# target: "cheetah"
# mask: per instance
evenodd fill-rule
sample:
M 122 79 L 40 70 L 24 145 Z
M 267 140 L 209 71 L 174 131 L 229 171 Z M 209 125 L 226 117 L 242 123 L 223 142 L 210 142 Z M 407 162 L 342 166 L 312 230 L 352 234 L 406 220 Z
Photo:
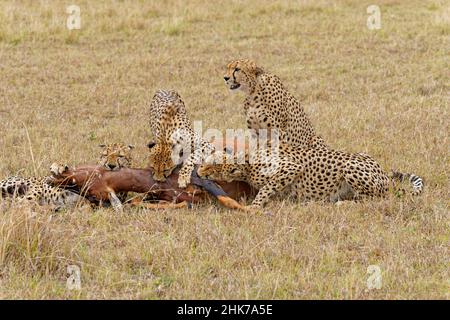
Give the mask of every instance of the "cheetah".
M 412 185 L 414 195 L 420 194 L 423 189 L 423 182 L 421 178 L 415 175 L 396 172 L 391 176 L 387 175 L 373 158 L 363 153 L 349 153 L 321 148 L 314 148 L 304 149 L 281 143 L 278 148 L 259 148 L 253 155 L 248 152 L 239 152 L 232 155 L 219 151 L 209 156 L 204 164 L 200 165 L 198 172 L 199 177 L 215 180 L 229 181 L 238 180 L 247 182 L 259 190 L 257 196 L 248 208 L 257 210 L 264 206 L 272 195 L 282 191 L 291 186 L 297 197 L 301 201 L 318 200 L 334 202 L 342 200 L 356 200 L 364 198 L 381 197 L 386 195 L 392 182 L 408 179 Z
M 110 144 L 102 144 L 98 146 L 102 148 L 101 155 L 98 164 L 110 171 L 117 171 L 123 168 L 130 168 L 132 165 L 132 151 L 134 148 L 134 146 L 130 144 L 126 145 L 121 143 L 112 143 Z M 117 213 L 123 211 L 123 203 L 127 200 L 128 192 L 121 192 L 116 194 L 115 192 L 111 191 L 108 195 L 110 204 Z M 53 173 L 56 177 L 61 169 L 64 172 L 66 165 L 59 165 L 56 163 L 52 165 L 53 167 Z
M 157 181 L 165 181 L 173 171 L 178 164 L 183 164 L 179 173 L 178 184 L 180 188 L 184 188 L 191 182 L 191 175 L 196 164 L 201 163 L 204 158 L 214 150 L 214 146 L 210 143 L 204 140 L 193 130 L 190 119 L 187 114 L 185 105 L 178 92 L 171 90 L 158 90 L 155 94 L 149 107 L 150 113 L 150 127 L 155 140 L 147 145 L 150 149 L 149 160 L 149 166 L 153 171 L 153 178 Z
M 132 151 L 135 147 L 130 144 L 126 145 L 122 143 L 112 143 L 108 144 L 103 144 L 99 145 L 102 149 L 99 160 L 97 164 L 110 171 L 118 171 L 122 168 L 130 168 L 132 164 Z M 117 193 L 112 190 L 108 194 L 109 202 L 116 212 L 123 212 L 123 203 L 127 200 L 128 192 L 121 192 Z M 69 169 L 68 165 L 54 162 L 49 169 L 54 178 L 58 178 Z
M 51 176 L 41 177 L 28 177 L 12 176 L 0 181 L 0 189 L 2 198 L 15 198 L 21 201 L 35 202 L 41 205 L 49 205 L 57 210 L 67 207 L 71 207 L 79 203 L 87 203 L 86 199 L 80 195 L 78 190 L 69 187 L 63 188 L 53 185 L 52 181 L 53 177 L 57 177 L 69 167 L 61 164 L 53 163 L 50 168 Z M 126 145 L 119 143 L 113 143 L 115 144 L 99 145 L 103 148 L 101 154 L 98 164 L 104 167 L 108 170 L 118 170 L 124 167 L 130 167 L 132 162 L 131 151 L 134 147 L 131 145 Z M 117 212 L 122 209 L 122 204 L 126 199 L 128 193 L 111 193 L 109 196 L 111 204 Z
M 131 152 L 134 148 L 132 144 L 127 145 L 120 143 L 114 143 L 112 144 L 102 144 L 98 146 L 102 148 L 101 155 L 98 164 L 104 167 L 108 170 L 118 170 L 123 167 L 127 168 L 131 167 L 132 163 L 132 159 Z
M 109 203 L 115 212 L 123 212 L 123 204 L 127 199 L 128 192 L 120 192 L 116 193 L 112 188 L 108 192 L 108 197 Z M 63 183 L 69 179 L 65 176 L 70 169 L 68 165 L 55 162 L 50 167 L 51 178 L 57 181 L 61 181 L 62 178 Z M 84 196 L 89 196 L 85 193 L 85 189 L 89 189 L 91 185 L 91 176 L 87 180 L 86 185 L 81 188 Z M 96 177 L 95 175 L 100 176 L 102 175 L 96 172 L 92 178 L 95 182 Z M 60 188 L 67 188 L 71 189 L 72 185 L 65 185 Z M 101 166 L 109 171 L 120 171 L 118 170 L 112 170 L 108 167 Z M 72 181 L 76 188 L 77 186 L 76 180 Z M 99 201 L 99 205 L 103 205 L 103 201 Z
M 272 130 L 277 130 L 279 138 L 283 142 L 297 147 L 308 148 L 326 148 L 327 146 L 322 138 L 318 136 L 303 108 L 298 101 L 284 86 L 279 78 L 275 75 L 266 72 L 253 61 L 248 59 L 244 60 L 234 60 L 227 65 L 226 72 L 224 79 L 227 86 L 230 90 L 242 90 L 246 95 L 244 102 L 244 108 L 246 119 L 248 129 L 254 130 L 257 135 L 260 129 Z
M 87 202 L 76 190 L 63 189 L 53 185 L 51 181 L 53 177 L 28 177 L 12 176 L 0 181 L 0 190 L 1 198 L 6 198 L 15 199 L 21 202 L 36 203 L 40 205 L 48 205 L 56 211 L 64 208 L 77 206 L 75 205 Z

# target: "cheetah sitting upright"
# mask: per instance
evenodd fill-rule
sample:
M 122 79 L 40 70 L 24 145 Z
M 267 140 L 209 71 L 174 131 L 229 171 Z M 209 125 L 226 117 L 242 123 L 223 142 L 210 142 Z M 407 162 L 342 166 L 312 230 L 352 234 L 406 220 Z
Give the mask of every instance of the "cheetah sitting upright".
M 156 142 L 149 144 L 150 151 L 149 160 L 149 166 L 153 171 L 153 178 L 157 181 L 165 181 L 179 163 L 182 163 L 178 181 L 179 187 L 184 188 L 190 183 L 191 177 L 195 164 L 199 163 L 214 150 L 214 146 L 208 142 L 203 140 L 199 135 L 194 132 L 183 101 L 178 93 L 172 90 L 158 90 L 154 96 L 150 106 L 150 127 Z
M 265 71 L 250 60 L 234 60 L 227 65 L 227 69 L 224 78 L 226 84 L 230 90 L 241 89 L 246 95 L 244 105 L 244 109 L 248 128 L 255 130 L 257 134 L 259 129 L 277 130 L 281 141 L 297 147 L 307 148 L 326 147 L 325 143 L 321 137 L 317 135 L 303 108 L 295 97 L 287 91 L 278 77 Z
M 267 203 L 271 195 L 284 190 L 287 186 L 292 186 L 299 200 L 319 200 L 335 202 L 341 200 L 354 200 L 366 197 L 381 197 L 387 193 L 391 182 L 407 179 L 411 182 L 413 189 L 413 194 L 420 194 L 423 189 L 423 180 L 415 175 L 395 173 L 390 177 L 384 173 L 377 162 L 368 155 L 361 153 L 348 153 L 340 151 L 333 151 L 326 148 L 317 148 L 303 149 L 282 143 L 278 148 L 268 148 L 260 149 L 251 155 L 247 152 L 230 155 L 223 152 L 217 152 L 208 157 L 207 161 L 198 168 L 198 176 L 215 180 L 229 181 L 238 180 L 247 182 L 260 190 L 249 209 L 257 210 Z

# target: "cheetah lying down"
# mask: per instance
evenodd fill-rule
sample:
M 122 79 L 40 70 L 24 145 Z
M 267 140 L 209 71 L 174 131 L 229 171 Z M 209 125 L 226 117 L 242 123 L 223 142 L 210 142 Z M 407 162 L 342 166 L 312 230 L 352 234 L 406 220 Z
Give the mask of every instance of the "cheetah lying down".
M 75 185 L 69 184 L 65 184 L 64 188 L 60 187 L 55 181 L 54 176 L 57 169 L 53 164 L 50 169 L 52 176 L 38 177 L 31 177 L 11 176 L 0 181 L 0 194 L 2 198 L 6 198 L 15 199 L 21 202 L 37 203 L 39 205 L 47 205 L 56 210 L 73 207 L 81 203 L 87 203 L 87 200 L 79 194 L 81 190 Z M 101 149 L 100 157 L 97 163 L 107 170 L 117 170 L 131 165 L 131 155 L 132 145 L 126 145 L 119 143 L 100 145 Z M 127 193 L 123 193 L 111 199 L 111 202 L 116 201 L 124 201 Z
M 68 189 L 59 188 L 51 183 L 52 177 L 28 177 L 12 176 L 0 181 L 0 190 L 1 198 L 17 199 L 19 203 L 27 202 L 30 203 L 36 203 L 39 205 L 48 205 L 54 210 L 58 210 L 64 208 L 77 206 L 77 204 L 85 202 L 85 199 L 74 190 Z
M 207 158 L 206 162 L 199 167 L 198 172 L 200 177 L 216 180 L 231 181 L 244 181 L 260 190 L 248 210 L 258 209 L 265 205 L 271 196 L 282 191 L 290 186 L 300 201 L 318 200 L 335 202 L 341 200 L 355 200 L 367 197 L 381 197 L 387 194 L 390 187 L 396 185 L 396 183 L 407 179 L 412 185 L 412 192 L 415 196 L 423 191 L 423 182 L 421 178 L 415 175 L 396 172 L 389 176 L 384 172 L 376 161 L 367 154 L 359 153 L 348 153 L 340 151 L 335 151 L 324 148 L 320 149 L 307 149 L 295 148 L 282 143 L 277 149 L 266 148 L 257 150 L 254 155 L 248 152 L 240 152 L 236 154 L 228 154 L 224 152 L 217 152 Z

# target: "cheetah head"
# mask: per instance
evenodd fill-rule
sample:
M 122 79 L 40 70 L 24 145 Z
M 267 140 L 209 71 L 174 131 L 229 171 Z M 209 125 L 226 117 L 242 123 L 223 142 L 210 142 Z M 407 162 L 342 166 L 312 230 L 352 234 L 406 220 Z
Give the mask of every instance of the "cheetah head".
M 224 75 L 224 79 L 227 86 L 230 90 L 234 90 L 239 89 L 247 93 L 249 93 L 253 91 L 256 84 L 256 79 L 259 74 L 263 73 L 262 69 L 258 67 L 254 61 L 246 59 L 247 60 L 235 60 L 229 63 L 227 66 L 226 74 Z
M 52 163 L 50 167 L 50 171 L 53 176 L 57 177 L 68 171 L 69 168 L 67 164 L 63 164 L 55 162 L 53 163 Z
M 169 142 L 150 142 L 148 146 L 150 150 L 148 167 L 153 170 L 153 176 L 154 180 L 159 181 L 165 181 L 171 174 L 180 162 L 180 159 L 183 158 L 183 152 L 182 150 L 178 152 L 176 146 Z
M 199 166 L 197 173 L 202 178 L 218 181 L 224 181 L 229 182 L 239 180 L 245 180 L 245 175 L 242 169 L 242 165 L 238 163 L 239 160 L 237 156 L 228 154 L 223 152 L 215 152 L 215 153 L 207 157 L 204 163 Z
M 119 143 L 113 143 L 115 144 L 101 145 L 98 146 L 102 148 L 102 152 L 98 164 L 104 167 L 109 170 L 114 171 L 118 170 L 124 167 L 130 167 L 132 162 L 131 151 L 134 147 L 133 145 L 126 145 Z

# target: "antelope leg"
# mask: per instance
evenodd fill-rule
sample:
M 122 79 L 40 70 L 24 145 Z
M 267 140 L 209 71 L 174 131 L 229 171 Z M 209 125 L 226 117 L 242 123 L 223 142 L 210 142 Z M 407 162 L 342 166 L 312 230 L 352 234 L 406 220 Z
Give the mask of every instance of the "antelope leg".
M 108 193 L 109 198 L 111 205 L 116 212 L 121 212 L 123 211 L 123 207 L 122 203 L 118 197 L 117 196 L 115 192 L 112 191 Z
M 244 206 L 240 204 L 235 200 L 227 196 L 218 195 L 217 198 L 220 203 L 226 207 L 232 209 L 238 209 L 244 211 L 248 211 L 245 206 Z

